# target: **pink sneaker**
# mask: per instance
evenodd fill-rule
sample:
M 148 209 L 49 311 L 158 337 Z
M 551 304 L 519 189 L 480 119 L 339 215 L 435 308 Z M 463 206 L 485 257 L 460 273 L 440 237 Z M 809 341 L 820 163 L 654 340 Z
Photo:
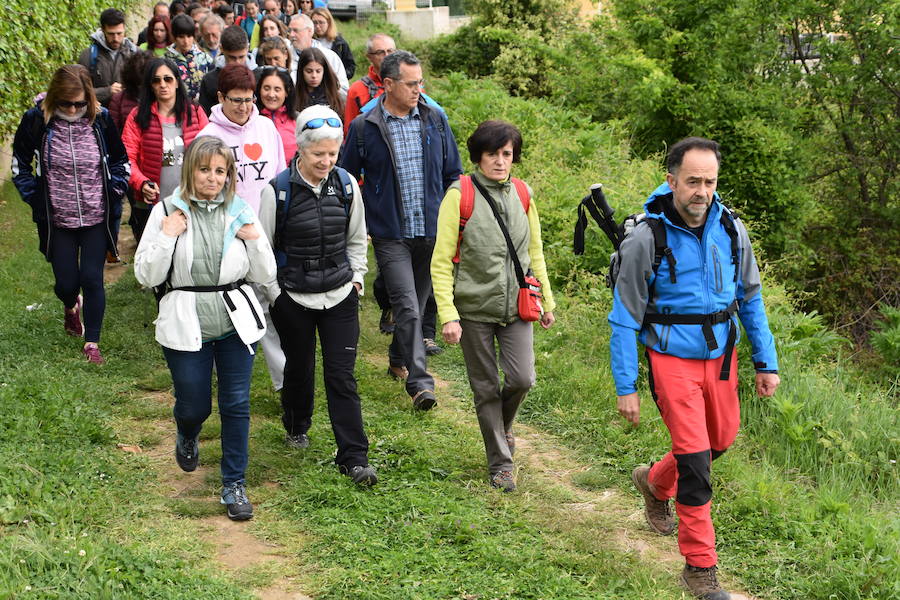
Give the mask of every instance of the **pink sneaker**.
M 79 337 L 83 336 L 84 330 L 81 318 L 82 296 L 80 295 L 76 298 L 76 303 L 73 311 L 65 310 L 64 313 L 64 326 L 66 333 L 72 336 Z
M 89 343 L 84 346 L 83 351 L 82 351 L 84 355 L 88 362 L 95 364 L 101 365 L 105 363 L 105 361 L 101 355 L 99 348 L 95 343 Z

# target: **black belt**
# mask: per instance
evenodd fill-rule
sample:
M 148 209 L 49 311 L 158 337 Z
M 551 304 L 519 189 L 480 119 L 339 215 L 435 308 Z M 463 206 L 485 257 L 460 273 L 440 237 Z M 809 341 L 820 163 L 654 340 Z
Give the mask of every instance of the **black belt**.
M 247 282 L 243 279 L 241 279 L 231 283 L 219 285 L 195 286 L 185 286 L 172 288 L 173 292 L 175 290 L 194 292 L 224 292 L 238 290 L 244 297 L 248 305 L 255 320 L 258 329 L 263 329 L 264 325 L 261 318 L 247 294 L 241 287 Z M 227 307 L 230 312 L 235 312 L 236 306 L 229 295 L 225 294 L 223 297 Z
M 728 380 L 730 376 L 730 363 L 736 340 L 737 329 L 732 316 L 738 311 L 738 303 L 736 299 L 724 310 L 708 314 L 669 314 L 659 313 L 645 314 L 644 319 L 645 324 L 649 323 L 667 325 L 680 325 L 693 324 L 702 326 L 702 331 L 709 351 L 717 350 L 718 346 L 713 330 L 713 325 L 729 322 L 729 329 L 720 376 L 720 380 Z

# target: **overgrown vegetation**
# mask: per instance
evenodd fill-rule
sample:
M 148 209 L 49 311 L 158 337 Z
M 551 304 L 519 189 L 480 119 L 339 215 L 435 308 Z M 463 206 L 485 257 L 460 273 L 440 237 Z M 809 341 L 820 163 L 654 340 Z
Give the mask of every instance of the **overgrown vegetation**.
M 726 165 L 721 174 L 720 191 L 757 230 L 757 240 L 786 285 L 809 310 L 817 310 L 858 342 L 864 342 L 877 316 L 877 305 L 900 306 L 900 205 L 900 101 L 900 59 L 891 25 L 900 17 L 900 4 L 895 0 L 874 4 L 863 0 L 776 2 L 705 0 L 689 3 L 672 0 L 618 0 L 603 7 L 609 12 L 580 27 L 571 22 L 570 2 L 518 0 L 509 2 L 472 2 L 473 23 L 428 45 L 432 65 L 439 73 L 458 72 L 496 79 L 512 94 L 550 99 L 600 122 L 622 122 L 638 155 L 649 156 L 686 135 L 704 135 L 722 142 Z

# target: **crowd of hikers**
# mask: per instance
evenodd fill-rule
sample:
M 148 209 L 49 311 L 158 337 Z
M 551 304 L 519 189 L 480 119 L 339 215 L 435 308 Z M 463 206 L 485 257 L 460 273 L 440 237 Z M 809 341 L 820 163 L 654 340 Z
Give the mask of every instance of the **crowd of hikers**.
M 64 306 L 64 332 L 82 339 L 85 360 L 102 366 L 100 344 L 105 305 L 104 264 L 118 261 L 118 235 L 126 198 L 135 240 L 134 272 L 139 283 L 155 292 L 159 308 L 154 330 L 174 382 L 177 465 L 189 473 L 199 465 L 201 427 L 211 413 L 214 371 L 221 424 L 221 499 L 231 520 L 250 520 L 254 511 L 245 486 L 250 420 L 250 384 L 255 352 L 261 347 L 274 389 L 280 393 L 286 446 L 299 450 L 309 447 L 318 335 L 329 416 L 336 443 L 335 464 L 359 486 L 376 485 L 355 374 L 368 244 L 373 246 L 378 273 L 372 290 L 381 310 L 380 330 L 391 336 L 386 376 L 403 381 L 413 410 L 430 411 L 438 402 L 427 356 L 444 351 L 434 338 L 460 345 L 485 446 L 490 485 L 507 492 L 516 490 L 513 426 L 518 409 L 535 381 L 533 323 L 553 327 L 555 306 L 533 190 L 510 173 L 523 152 L 523 136 L 515 125 L 498 119 L 481 122 L 465 141 L 472 172 L 466 175 L 445 109 L 425 94 L 421 62 L 382 32 L 370 36 L 364 49 L 370 67 L 350 85 L 358 66 L 322 0 L 249 0 L 233 4 L 216 0 L 190 4 L 158 2 L 136 45 L 125 36 L 125 14 L 107 8 L 77 63 L 59 67 L 23 118 L 14 138 L 13 179 L 37 226 L 40 249 L 52 266 L 55 293 Z M 626 230 L 610 223 L 611 211 L 590 209 L 617 246 L 612 272 L 611 363 L 621 415 L 636 425 L 639 419 L 637 339 L 646 348 L 650 390 L 672 438 L 671 449 L 660 461 L 634 468 L 631 479 L 644 498 L 647 524 L 662 536 L 675 533 L 686 562 L 681 578 L 696 597 L 718 600 L 730 597 L 717 581 L 715 543 L 710 511 L 712 462 L 734 441 L 739 423 L 736 346 L 740 320 L 751 342 L 758 394 L 772 395 L 779 383 L 774 341 L 766 319 L 757 264 L 744 225 L 715 192 L 722 155 L 715 141 L 692 136 L 669 148 L 666 178 Z

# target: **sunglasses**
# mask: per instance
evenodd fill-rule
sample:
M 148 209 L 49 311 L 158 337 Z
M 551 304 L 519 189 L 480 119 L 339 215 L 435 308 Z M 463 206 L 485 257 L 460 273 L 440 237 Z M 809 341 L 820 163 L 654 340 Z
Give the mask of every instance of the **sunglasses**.
M 330 118 L 317 118 L 307 121 L 302 128 L 300 132 L 310 129 L 317 129 L 322 127 L 327 124 L 329 126 L 335 128 L 342 128 L 342 124 L 339 118 L 328 117 Z
M 153 85 L 157 85 L 163 82 L 167 83 L 167 84 L 175 82 L 175 77 L 171 75 L 165 75 L 163 76 L 156 76 L 152 77 L 151 82 Z
M 77 109 L 85 108 L 88 104 L 88 100 L 80 101 L 72 101 L 62 100 L 57 103 L 60 108 L 79 108 Z
M 262 67 L 260 73 L 266 73 L 278 71 L 279 72 L 287 73 L 288 71 L 286 68 L 275 65 L 266 65 Z

